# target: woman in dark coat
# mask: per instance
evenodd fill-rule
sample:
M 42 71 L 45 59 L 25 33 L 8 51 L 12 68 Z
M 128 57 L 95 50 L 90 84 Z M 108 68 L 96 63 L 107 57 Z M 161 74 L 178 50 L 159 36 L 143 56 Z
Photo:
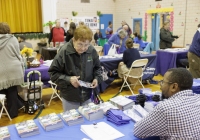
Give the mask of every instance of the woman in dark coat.
M 162 49 L 171 48 L 172 46 L 172 42 L 176 40 L 174 39 L 178 39 L 180 36 L 181 35 L 177 36 L 173 36 L 169 30 L 169 26 L 170 26 L 169 22 L 164 22 L 164 26 L 160 29 L 160 49 Z
M 67 30 L 65 41 L 68 42 L 69 42 L 72 37 L 73 39 L 74 32 L 76 28 L 76 26 L 74 22 L 71 22 L 70 25 L 68 32 Z

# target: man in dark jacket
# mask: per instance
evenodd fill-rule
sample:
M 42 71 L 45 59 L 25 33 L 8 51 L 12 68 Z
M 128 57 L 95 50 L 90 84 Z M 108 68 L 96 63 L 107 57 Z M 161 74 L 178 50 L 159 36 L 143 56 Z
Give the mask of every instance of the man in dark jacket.
M 169 30 L 169 26 L 170 26 L 169 22 L 165 22 L 164 25 L 160 30 L 160 49 L 163 49 L 172 48 L 172 42 L 176 40 L 174 39 L 178 39 L 180 36 L 181 35 L 177 36 L 173 36 Z
M 93 36 L 92 31 L 86 26 L 84 25 L 77 28 L 74 33 L 74 38 L 64 45 L 54 59 L 50 67 L 49 72 L 51 80 L 56 83 L 59 87 L 62 98 L 62 102 L 64 111 L 66 111 L 72 109 L 77 109 L 81 104 L 82 106 L 91 102 L 90 97 L 91 97 L 92 89 L 93 88 L 97 87 L 100 82 L 102 81 L 100 61 L 99 62 L 99 57 L 96 51 L 93 46 L 90 45 Z M 91 88 L 81 87 L 79 81 L 80 80 L 92 83 Z

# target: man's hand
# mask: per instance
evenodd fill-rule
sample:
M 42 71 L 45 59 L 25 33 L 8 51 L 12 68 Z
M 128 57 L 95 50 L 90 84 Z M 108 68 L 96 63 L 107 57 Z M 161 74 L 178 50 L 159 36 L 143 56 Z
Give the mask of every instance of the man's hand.
M 97 79 L 94 79 L 91 85 L 91 88 L 96 88 L 98 84 L 98 83 Z
M 78 88 L 80 85 L 78 79 L 81 77 L 79 76 L 72 76 L 70 79 L 70 83 L 76 88 Z

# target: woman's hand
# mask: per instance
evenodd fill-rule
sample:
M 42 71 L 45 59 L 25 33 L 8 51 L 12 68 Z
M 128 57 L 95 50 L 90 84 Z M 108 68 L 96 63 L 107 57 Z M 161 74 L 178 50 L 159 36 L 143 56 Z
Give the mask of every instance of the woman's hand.
M 72 76 L 70 79 L 70 83 L 76 88 L 78 88 L 80 85 L 79 81 L 77 80 L 81 77 L 79 76 Z
M 91 85 L 92 88 L 96 88 L 98 86 L 98 82 L 97 79 L 94 79 Z

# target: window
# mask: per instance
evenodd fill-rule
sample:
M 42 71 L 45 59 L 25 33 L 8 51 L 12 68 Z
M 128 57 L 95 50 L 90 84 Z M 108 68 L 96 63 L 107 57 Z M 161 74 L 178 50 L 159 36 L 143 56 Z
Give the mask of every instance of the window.
M 81 3 L 90 3 L 90 0 L 81 0 Z

